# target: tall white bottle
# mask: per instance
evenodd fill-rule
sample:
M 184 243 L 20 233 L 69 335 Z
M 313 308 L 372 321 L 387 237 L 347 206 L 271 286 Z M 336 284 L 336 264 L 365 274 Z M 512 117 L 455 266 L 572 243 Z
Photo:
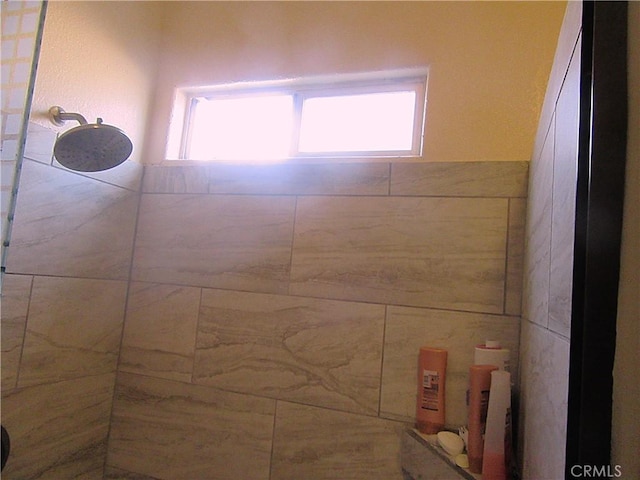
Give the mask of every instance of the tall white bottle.
M 484 445 L 482 472 L 482 480 L 506 480 L 511 446 L 510 408 L 511 406 L 510 373 L 502 370 L 491 371 L 491 382 Z

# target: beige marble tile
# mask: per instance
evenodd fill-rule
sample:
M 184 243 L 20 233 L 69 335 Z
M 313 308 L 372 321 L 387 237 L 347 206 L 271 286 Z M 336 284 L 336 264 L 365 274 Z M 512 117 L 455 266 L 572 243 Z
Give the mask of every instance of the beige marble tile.
M 498 197 L 527 197 L 527 182 L 528 162 L 497 162 L 392 163 L 390 195 L 445 196 Z
M 12 275 L 7 274 L 2 277 L 1 320 L 1 354 L 2 390 L 7 391 L 15 387 L 17 382 L 19 364 L 23 346 L 32 280 L 31 276 Z
M 525 248 L 524 269 L 523 304 L 522 312 L 524 318 L 546 327 L 548 323 L 550 250 L 552 202 L 553 164 L 554 149 L 553 145 L 554 121 L 552 127 L 538 159 L 533 159 L 530 166 L 531 184 L 536 188 L 531 188 L 527 201 L 527 218 L 525 230 L 526 243 Z
M 527 203 L 526 199 L 514 198 L 509 200 L 509 228 L 507 248 L 506 284 L 505 293 L 505 313 L 511 315 L 520 315 L 522 302 L 523 276 L 524 253 L 526 220 L 526 213 Z
M 352 480 L 402 480 L 400 461 L 400 437 L 406 425 L 399 423 L 377 418 L 278 401 L 275 427 L 271 474 L 270 480 L 281 480 L 302 479 L 325 480 L 347 479 Z
M 212 167 L 201 165 L 197 166 L 145 166 L 142 191 L 146 193 L 208 193 L 209 185 L 209 169 Z
M 130 287 L 119 366 L 118 370 L 190 382 L 192 373 L 200 297 L 200 288 L 134 282 Z
M 118 281 L 46 277 L 34 277 L 33 286 L 18 385 L 25 386 L 111 372 L 115 371 L 122 330 L 127 282 Z
M 117 279 L 127 278 L 129 269 L 134 230 L 137 195 L 133 192 L 52 167 L 26 160 L 23 166 L 14 225 L 7 261 L 7 272 Z
M 376 415 L 378 411 L 384 316 L 385 306 L 297 297 L 214 290 L 203 290 L 194 373 L 194 381 L 234 391 L 288 400 L 342 410 Z
M 525 320 L 522 324 L 522 335 L 521 339 L 522 351 L 520 368 L 521 372 L 520 395 L 520 418 L 521 458 L 523 477 L 533 479 L 564 478 L 567 407 L 569 364 L 569 341 L 555 334 Z M 540 461 L 540 454 L 544 454 L 544 462 Z
M 148 476 L 166 479 L 189 479 L 226 480 L 231 479 L 268 480 L 275 407 L 275 401 L 256 397 L 220 391 L 212 388 L 122 373 L 119 375 L 114 407 L 107 464 L 111 467 Z
M 469 368 L 473 363 L 474 349 L 476 345 L 484 343 L 487 339 L 500 341 L 502 346 L 509 349 L 514 383 L 517 383 L 516 365 L 518 360 L 519 318 L 515 316 L 504 316 L 403 307 L 388 307 L 386 324 L 381 397 L 380 416 L 411 422 L 415 422 L 415 415 L 417 387 L 417 365 L 419 349 L 424 346 L 447 349 L 448 353 L 445 406 L 446 424 L 455 427 L 467 424 L 466 394 Z
M 279 293 L 286 292 L 288 285 L 295 201 L 294 197 L 219 196 L 213 195 L 161 195 L 149 194 L 142 197 L 133 267 L 133 279 L 143 281 Z
M 507 199 L 339 197 L 304 197 L 298 199 L 292 260 L 290 293 L 299 295 L 381 303 L 491 312 L 502 312 L 504 283 L 507 228 Z
M 53 155 L 53 150 L 57 136 L 57 132 L 32 122 L 28 122 L 27 132 L 24 149 L 24 157 L 42 163 L 51 164 Z
M 549 329 L 567 337 L 570 337 L 571 306 L 573 279 L 573 266 L 578 152 L 578 143 L 580 107 L 580 64 L 579 55 L 574 55 L 569 67 L 566 78 L 559 96 L 556 108 L 555 155 L 553 169 L 553 207 L 551 223 L 549 317 Z
M 389 163 L 353 163 L 349 164 L 332 163 L 328 164 L 268 165 L 261 166 L 211 165 L 211 176 L 210 193 L 246 194 L 288 194 L 307 195 L 311 194 L 344 195 L 387 195 L 389 191 Z
M 104 480 L 161 480 L 157 477 L 153 477 L 146 475 L 129 472 L 119 469 L 106 466 L 105 471 Z
M 20 388 L 2 396 L 2 423 L 7 429 L 11 437 L 11 454 L 1 477 L 9 479 L 102 479 L 115 377 L 112 373 L 87 377 L 51 384 Z
M 128 160 L 115 167 L 107 170 L 95 172 L 86 172 L 81 175 L 113 185 L 122 187 L 136 192 L 140 192 L 144 169 L 142 164 L 132 160 Z M 61 166 L 61 168 L 66 168 Z

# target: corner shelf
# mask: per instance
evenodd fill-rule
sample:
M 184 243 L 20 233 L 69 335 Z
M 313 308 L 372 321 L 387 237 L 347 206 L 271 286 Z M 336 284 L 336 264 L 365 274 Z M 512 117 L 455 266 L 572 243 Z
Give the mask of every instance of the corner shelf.
M 481 475 L 477 475 L 456 465 L 454 459 L 438 446 L 436 435 L 424 435 L 414 429 L 407 429 L 403 434 L 401 442 L 401 463 L 403 474 L 405 480 L 481 480 Z

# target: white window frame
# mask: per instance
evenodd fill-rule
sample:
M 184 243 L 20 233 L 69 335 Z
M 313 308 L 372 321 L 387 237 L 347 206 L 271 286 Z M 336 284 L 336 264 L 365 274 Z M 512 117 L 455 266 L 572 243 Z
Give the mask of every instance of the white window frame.
M 168 138 L 166 156 L 168 160 L 188 160 L 188 150 L 191 115 L 191 109 L 197 99 L 206 98 L 235 98 L 254 95 L 285 94 L 294 96 L 294 129 L 289 155 L 283 159 L 304 158 L 361 158 L 418 157 L 422 155 L 426 109 L 428 67 L 399 70 L 323 76 L 307 78 L 290 79 L 268 82 L 245 82 L 202 87 L 177 88 Z M 415 91 L 415 102 L 412 141 L 411 149 L 403 150 L 384 150 L 300 152 L 298 148 L 300 122 L 303 102 L 307 99 L 321 97 L 375 93 L 386 93 L 396 91 Z M 207 161 L 216 162 L 225 162 L 225 157 Z M 231 160 L 235 163 L 243 163 L 235 160 Z

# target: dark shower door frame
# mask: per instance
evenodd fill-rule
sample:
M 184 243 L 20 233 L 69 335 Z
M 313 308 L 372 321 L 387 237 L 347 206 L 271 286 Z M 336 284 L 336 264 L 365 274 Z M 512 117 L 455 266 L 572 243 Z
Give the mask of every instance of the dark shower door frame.
M 611 437 L 613 374 L 616 340 L 617 309 L 627 137 L 627 2 L 595 2 L 583 1 L 579 135 L 573 281 L 565 479 L 584 477 L 584 469 L 571 467 L 589 465 L 601 469 L 599 477 L 607 477 L 611 459 Z

